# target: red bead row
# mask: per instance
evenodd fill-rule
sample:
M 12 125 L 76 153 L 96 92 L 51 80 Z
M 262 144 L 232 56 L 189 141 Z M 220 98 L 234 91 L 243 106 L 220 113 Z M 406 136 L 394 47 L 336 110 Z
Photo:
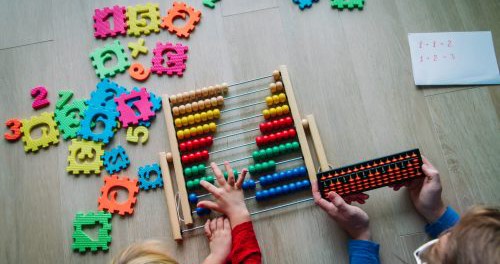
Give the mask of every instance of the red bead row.
M 208 136 L 202 138 L 191 140 L 186 141 L 179 144 L 179 148 L 181 152 L 191 151 L 194 150 L 202 148 L 209 147 L 213 144 L 213 138 L 212 136 Z
M 183 154 L 181 159 L 183 164 L 185 164 L 185 165 L 197 162 L 205 161 L 209 159 L 209 152 L 206 150 L 202 151 L 197 151 L 199 152 L 184 155 Z
M 291 128 L 292 129 L 285 130 L 267 135 L 261 136 L 257 136 L 256 139 L 256 143 L 258 147 L 260 147 L 271 144 L 274 144 L 281 141 L 294 138 L 296 136 L 296 132 L 295 129 Z
M 293 125 L 293 120 L 289 115 L 288 117 L 282 118 L 275 120 L 267 122 L 264 122 L 259 125 L 260 130 L 263 134 L 271 132 L 290 127 Z

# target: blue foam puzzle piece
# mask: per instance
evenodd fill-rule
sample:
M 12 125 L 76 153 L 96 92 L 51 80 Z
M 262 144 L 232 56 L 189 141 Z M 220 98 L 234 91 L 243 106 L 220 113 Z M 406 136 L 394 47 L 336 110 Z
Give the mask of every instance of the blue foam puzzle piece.
M 123 87 L 114 82 L 112 82 L 108 79 L 104 79 L 96 85 L 97 89 L 91 93 L 91 98 L 87 101 L 87 105 L 99 108 L 104 108 L 115 111 L 117 106 L 114 98 L 118 97 L 122 94 L 128 91 Z
M 294 3 L 298 4 L 300 9 L 302 10 L 306 8 L 310 8 L 312 6 L 313 2 L 317 2 L 320 0 L 293 0 Z
M 108 173 L 111 174 L 115 173 L 127 168 L 130 164 L 130 161 L 127 154 L 126 155 L 125 149 L 121 146 L 117 146 L 119 147 L 114 148 L 109 151 L 105 151 L 103 156 L 102 157 L 105 168 Z
M 160 187 L 163 187 L 163 180 L 161 170 L 158 164 L 156 163 L 151 165 L 147 165 L 144 167 L 140 167 L 138 171 L 139 181 L 139 185 L 141 189 L 146 190 L 152 189 Z M 157 177 L 153 182 L 149 180 L 151 175 L 150 174 L 152 173 L 156 173 Z
M 102 142 L 107 144 L 114 135 L 114 130 L 117 125 L 118 112 L 114 111 L 108 110 L 104 108 L 88 107 L 84 113 L 84 116 L 81 122 L 81 127 L 77 134 L 83 138 L 83 139 L 98 142 Z M 93 122 L 102 122 L 104 125 L 102 132 L 98 134 L 93 131 Z

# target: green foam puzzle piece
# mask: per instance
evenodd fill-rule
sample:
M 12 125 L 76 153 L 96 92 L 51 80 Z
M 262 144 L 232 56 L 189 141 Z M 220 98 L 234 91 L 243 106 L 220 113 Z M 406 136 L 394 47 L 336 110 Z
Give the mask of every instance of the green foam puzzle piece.
M 62 135 L 65 140 L 75 138 L 80 127 L 80 122 L 87 107 L 85 99 L 75 100 L 70 104 L 67 103 L 71 100 L 73 95 L 73 91 L 59 91 L 59 100 L 57 101 L 55 113 L 55 119 L 58 124 L 59 129 Z M 79 117 L 75 114 L 78 113 Z
M 130 62 L 128 57 L 124 50 L 123 46 L 121 45 L 120 41 L 116 40 L 112 44 L 108 44 L 101 48 L 97 48 L 90 54 L 90 58 L 95 69 L 97 76 L 101 79 L 108 77 L 113 77 L 118 73 L 122 73 L 126 71 L 130 66 Z M 108 67 L 105 66 L 106 61 L 111 60 L 114 55 L 117 62 L 115 65 Z
M 220 0 L 203 0 L 203 4 L 208 7 L 210 8 L 214 8 L 215 6 L 215 2 L 217 2 Z
M 356 7 L 361 10 L 364 6 L 364 0 L 331 0 L 331 6 L 334 8 L 340 9 L 341 10 L 345 8 L 352 9 Z
M 94 212 L 90 212 L 86 213 L 78 212 L 75 217 L 73 223 L 74 227 L 74 231 L 72 236 L 74 240 L 72 245 L 72 249 L 81 252 L 85 252 L 89 249 L 94 252 L 100 249 L 104 250 L 108 250 L 112 239 L 110 234 L 111 230 L 111 222 L 110 222 L 112 215 L 103 211 L 98 211 Z M 103 225 L 98 231 L 97 239 L 95 241 L 87 235 L 83 230 L 83 226 L 94 226 L 98 224 Z

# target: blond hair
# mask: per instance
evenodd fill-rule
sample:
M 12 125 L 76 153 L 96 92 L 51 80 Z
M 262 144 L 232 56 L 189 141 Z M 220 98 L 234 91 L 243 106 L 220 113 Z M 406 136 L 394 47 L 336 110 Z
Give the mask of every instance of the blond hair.
M 422 258 L 426 262 L 431 264 L 438 263 L 447 264 L 451 263 L 462 264 L 489 263 L 500 263 L 500 212 L 499 208 L 475 206 L 464 215 L 456 226 L 452 228 L 446 236 L 446 243 L 442 246 L 443 250 L 438 249 L 439 245 L 435 244 L 432 248 L 423 253 Z
M 165 243 L 161 241 L 155 240 L 149 240 L 143 242 L 135 243 L 131 245 L 126 248 L 118 255 L 113 258 L 111 264 L 174 264 L 178 264 L 178 262 L 167 254 L 167 247 Z

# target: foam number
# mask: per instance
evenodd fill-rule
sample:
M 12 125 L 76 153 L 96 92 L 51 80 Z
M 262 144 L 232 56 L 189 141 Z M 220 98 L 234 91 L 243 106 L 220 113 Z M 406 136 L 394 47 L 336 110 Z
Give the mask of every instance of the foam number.
M 77 139 L 73 139 L 72 143 L 69 147 L 68 165 L 66 169 L 69 172 L 73 174 L 90 174 L 92 173 L 99 174 L 103 165 L 103 161 L 101 159 L 104 153 L 103 144 L 90 141 L 83 140 Z
M 215 2 L 220 1 L 218 0 L 203 0 L 203 4 L 208 7 L 210 8 L 214 8 L 215 6 Z
M 118 73 L 122 73 L 126 71 L 130 65 L 130 62 L 125 52 L 123 47 L 119 41 L 115 40 L 112 44 L 105 45 L 104 47 L 95 49 L 90 55 L 91 61 L 97 75 L 101 80 L 107 77 L 113 77 Z M 113 59 L 114 56 L 116 60 L 116 64 L 112 66 L 105 66 L 106 62 Z
M 101 189 L 102 194 L 98 199 L 98 210 L 106 210 L 110 213 L 117 213 L 123 216 L 126 214 L 132 214 L 134 210 L 133 207 L 136 202 L 136 196 L 139 190 L 138 183 L 138 179 L 130 179 L 127 177 L 121 177 L 121 178 L 116 175 L 112 175 L 111 177 L 104 177 L 104 185 Z M 126 201 L 122 202 L 116 200 L 117 193 L 117 189 L 125 189 L 128 193 L 128 197 Z
M 127 136 L 126 138 L 128 142 L 137 143 L 139 142 L 139 138 L 141 138 L 140 141 L 143 144 L 147 142 L 148 140 L 149 132 L 147 128 L 143 126 L 139 126 L 137 127 L 129 127 L 127 130 Z
M 151 70 L 149 69 L 145 69 L 141 63 L 134 63 L 130 66 L 129 71 L 129 73 L 132 78 L 138 81 L 144 81 L 150 76 Z
M 56 104 L 56 109 L 61 109 L 71 100 L 73 96 L 73 92 L 69 90 L 60 90 L 58 96 L 59 94 L 59 98 Z
M 9 141 L 18 141 L 22 134 L 20 129 L 22 125 L 21 121 L 17 119 L 11 119 L 7 120 L 6 123 L 5 123 L 7 127 L 8 129 L 9 127 L 10 133 L 8 132 L 4 133 L 4 138 Z
M 59 129 L 64 139 L 76 138 L 77 133 L 80 129 L 81 119 L 82 114 L 86 111 L 87 107 L 84 99 L 75 100 L 70 104 L 68 104 L 73 96 L 73 92 L 68 90 L 69 91 L 59 91 L 59 100 L 57 101 L 55 113 L 55 121 L 58 123 Z
M 127 9 L 123 6 L 113 6 L 112 8 L 106 7 L 102 9 L 96 9 L 93 17 L 94 21 L 94 36 L 97 38 L 104 39 L 110 36 L 114 37 L 118 35 L 126 35 L 126 31 L 127 27 L 125 14 Z M 110 21 L 113 21 L 114 28 L 111 29 Z
M 41 86 L 36 86 L 38 87 L 34 87 L 31 91 L 31 96 L 36 99 L 34 101 L 32 104 L 32 108 L 36 110 L 43 108 L 49 105 L 50 103 L 46 98 L 48 93 L 45 87 Z
M 160 29 L 160 19 L 159 4 L 151 4 L 149 3 L 144 5 L 128 6 L 126 14 L 127 18 L 127 23 L 129 28 L 127 32 L 129 36 L 135 35 L 134 36 L 138 37 L 142 34 L 148 35 L 153 32 L 159 33 Z
M 144 87 L 139 91 L 134 90 L 127 94 L 123 94 L 119 97 L 115 99 L 119 113 L 119 119 L 122 124 L 122 128 L 126 128 L 130 125 L 137 125 L 141 121 L 150 121 L 150 119 L 156 115 L 152 110 L 153 106 L 149 99 L 151 97 Z
M 180 43 L 176 44 L 175 46 L 171 43 L 162 44 L 161 42 L 157 42 L 156 48 L 153 50 L 154 55 L 152 59 L 152 64 L 151 71 L 159 75 L 161 75 L 165 73 L 170 76 L 175 75 L 182 76 L 184 71 L 186 67 L 185 63 L 187 59 L 188 46 L 185 46 Z M 162 57 L 166 54 L 168 60 L 166 60 Z
M 167 29 L 170 33 L 174 33 L 180 38 L 185 37 L 183 38 L 188 38 L 190 34 L 194 29 L 196 24 L 200 21 L 201 15 L 200 11 L 196 10 L 192 7 L 180 2 L 174 2 L 172 8 L 168 11 L 167 15 L 162 20 L 161 27 Z M 185 19 L 187 15 L 188 19 L 185 24 L 181 27 L 174 24 L 175 19 Z
M 135 60 L 140 53 L 145 54 L 149 53 L 148 52 L 148 48 L 145 45 L 145 40 L 142 38 L 141 38 L 137 40 L 139 41 L 137 42 L 130 42 L 128 43 L 128 47 L 131 51 L 131 55 Z
M 24 149 L 26 153 L 30 151 L 35 152 L 42 148 L 46 148 L 53 144 L 57 144 L 59 141 L 59 133 L 56 122 L 54 120 L 54 113 L 49 113 L 45 112 L 38 116 L 34 116 L 29 119 L 23 119 L 22 122 L 21 132 L 23 133 L 22 139 L 25 144 Z M 41 129 L 41 137 L 33 138 L 31 134 L 34 129 Z
M 105 151 L 103 158 L 103 162 L 107 172 L 111 174 L 118 172 L 121 170 L 125 169 L 130 165 L 130 161 L 127 154 L 126 153 L 124 148 L 120 146 L 119 146 L 115 148 L 114 148 L 109 151 Z

